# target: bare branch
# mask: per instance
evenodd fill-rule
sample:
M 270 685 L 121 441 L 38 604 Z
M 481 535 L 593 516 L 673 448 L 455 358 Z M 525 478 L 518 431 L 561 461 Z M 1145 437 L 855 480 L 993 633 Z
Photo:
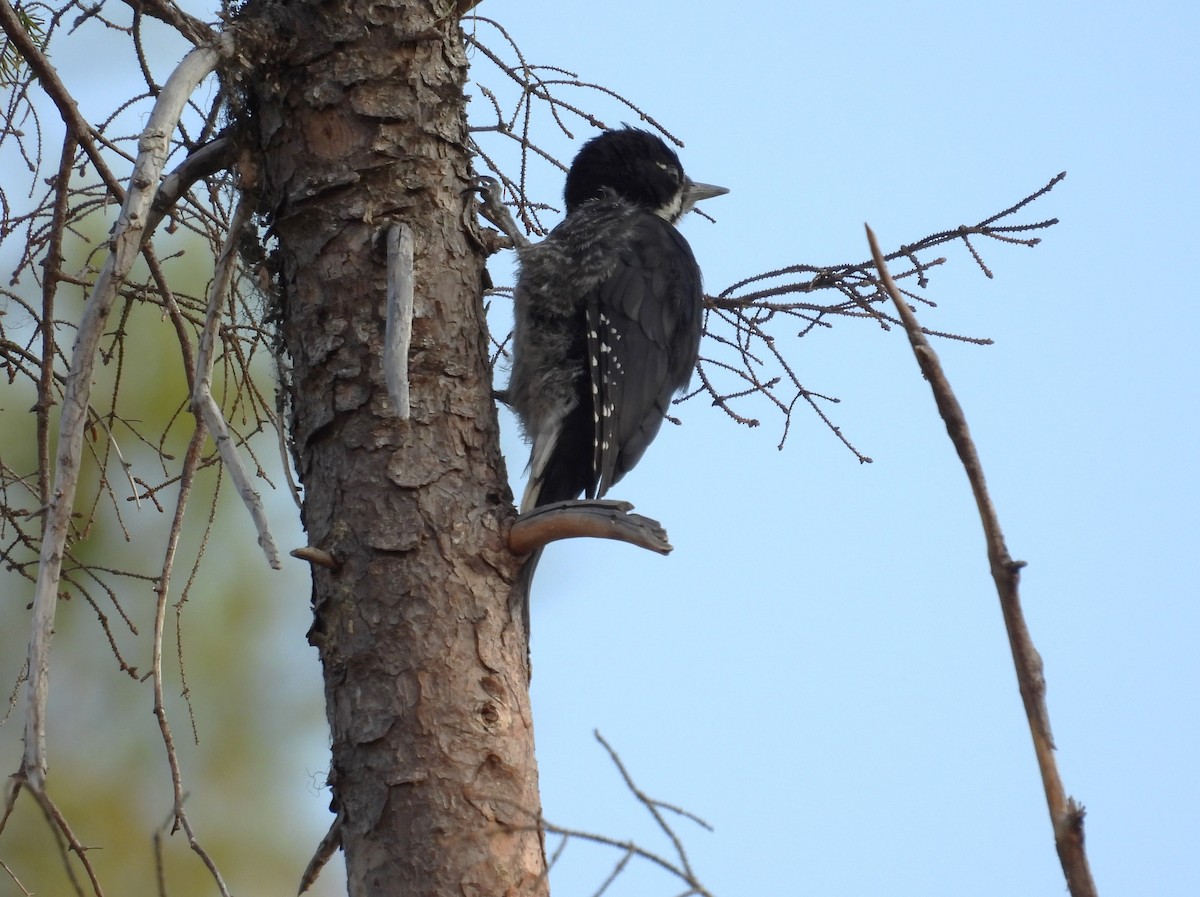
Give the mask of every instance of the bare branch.
M 177 167 L 163 178 L 151 206 L 152 211 L 147 223 L 147 232 L 153 232 L 165 216 L 170 214 L 178 202 L 194 184 L 202 179 L 227 169 L 233 164 L 235 156 L 233 140 L 227 136 L 222 136 L 196 149 Z
M 64 140 L 58 172 L 54 184 L 55 196 L 52 215 L 50 239 L 45 252 L 46 266 L 43 283 L 42 327 L 41 375 L 38 382 L 37 419 L 37 437 L 39 464 L 38 495 L 43 506 L 50 502 L 50 411 L 54 403 L 53 396 L 55 356 L 55 333 L 53 325 L 56 294 L 59 281 L 57 275 L 61 268 L 63 239 L 66 229 L 72 165 L 77 144 L 69 133 Z
M 87 875 L 93 893 L 98 897 L 103 897 L 103 891 L 95 869 L 88 856 L 88 848 L 76 836 L 64 815 L 45 790 L 31 787 L 21 771 L 9 778 L 4 816 L 0 821 L 0 832 L 4 828 L 14 808 L 16 799 L 22 788 L 29 791 L 45 817 L 53 834 L 64 866 L 64 870 L 75 892 L 82 897 L 83 890 L 70 859 L 71 854 L 75 855 Z
M 327 832 L 314 852 L 302 875 L 297 894 L 302 894 L 309 890 L 334 854 L 342 845 L 342 837 L 341 833 L 342 817 L 339 813 L 331 824 Z
M 522 555 L 531 553 L 554 541 L 571 538 L 599 538 L 621 541 L 665 555 L 673 550 L 661 525 L 655 520 L 631 513 L 634 506 L 628 502 L 607 500 L 580 500 L 559 502 L 545 505 L 524 514 L 513 524 L 509 534 L 509 548 L 516 554 Z
M 824 266 L 800 264 L 788 266 L 742 279 L 708 298 L 709 310 L 705 331 L 710 343 L 725 347 L 723 355 L 708 350 L 701 362 L 702 388 L 688 397 L 704 392 L 736 422 L 757 427 L 759 419 L 739 410 L 745 403 L 761 396 L 784 415 L 782 446 L 790 429 L 793 409 L 802 400 L 862 462 L 870 459 L 855 449 L 835 423 L 811 398 L 813 394 L 802 384 L 786 360 L 795 341 L 818 329 L 827 330 L 840 318 L 871 320 L 885 330 L 901 322 L 886 311 L 887 296 L 874 272 L 873 260 Z M 993 276 L 973 238 L 1032 247 L 1041 241 L 1032 235 L 1057 223 L 1057 218 L 1018 224 L 1001 224 L 1047 193 L 1065 177 L 1064 172 L 1018 202 L 976 224 L 941 231 L 910 244 L 903 245 L 884 257 L 888 262 L 903 261 L 907 266 L 896 275 L 896 280 L 915 279 L 917 288 L 925 288 L 930 270 L 947 262 L 945 258 L 925 258 L 932 249 L 959 242 L 986 276 Z M 922 328 L 924 335 L 981 345 L 991 344 L 989 339 Z M 720 357 L 725 378 L 714 378 L 702 369 L 705 364 L 714 365 Z M 814 300 L 816 293 L 840 293 L 840 299 L 823 303 Z M 901 291 L 907 299 L 932 305 L 929 300 L 908 289 Z M 784 329 L 794 323 L 800 329 L 792 335 Z M 732 376 L 734 385 L 723 382 Z
M 618 754 L 599 732 L 595 731 L 593 735 L 604 748 L 620 774 L 628 790 L 651 815 L 671 843 L 676 856 L 672 859 L 633 842 L 601 834 L 555 825 L 540 817 L 534 818 L 525 807 L 513 807 L 515 811 L 531 819 L 528 824 L 520 826 L 504 824 L 497 829 L 505 832 L 521 829 L 538 830 L 561 837 L 547 865 L 547 873 L 565 851 L 569 841 L 582 841 L 620 850 L 620 855 L 609 873 L 592 894 L 596 897 L 603 894 L 629 866 L 633 859 L 642 859 L 666 872 L 688 887 L 681 896 L 713 897 L 712 893 L 702 884 L 691 866 L 681 839 L 663 814 L 663 810 L 683 817 L 709 831 L 713 828 L 698 816 L 672 804 L 652 798 L 638 787 Z
M 605 749 L 620 773 L 627 787 L 644 806 L 673 844 L 681 865 L 689 881 L 694 881 L 696 877 L 692 869 L 681 840 L 659 811 L 660 807 L 668 809 L 693 821 L 710 831 L 712 827 L 695 815 L 674 806 L 652 799 L 637 787 L 625 766 L 616 752 L 596 729 L 594 736 Z
M 24 897 L 33 897 L 33 893 L 24 886 L 19 879 L 6 862 L 0 859 L 0 868 L 12 881 L 20 891 Z
M 172 26 L 181 34 L 197 46 L 211 42 L 215 36 L 213 30 L 201 20 L 184 12 L 171 0 L 125 0 L 138 14 L 143 13 Z
M 196 363 L 195 386 L 192 397 L 193 407 L 211 432 L 225 466 L 256 527 L 259 542 L 271 567 L 278 570 L 281 566 L 280 557 L 270 530 L 268 518 L 260 496 L 252 485 L 219 407 L 211 395 L 215 345 L 222 312 L 222 304 L 232 278 L 237 245 L 250 218 L 249 204 L 243 196 L 236 207 L 225 246 L 218 259 L 211 288 L 205 326 L 202 332 Z
M 607 126 L 600 118 L 580 105 L 565 100 L 562 95 L 568 92 L 598 95 L 613 101 L 623 117 L 631 113 L 679 147 L 683 143 L 633 101 L 603 85 L 585 80 L 559 66 L 530 64 L 515 41 L 499 22 L 482 16 L 473 16 L 465 20 L 487 26 L 499 35 L 504 47 L 499 53 L 471 34 L 466 35 L 467 43 L 494 65 L 501 75 L 502 87 L 517 90 L 516 97 L 506 112 L 498 93 L 501 87 L 492 88 L 477 79 L 477 86 L 495 114 L 494 121 L 484 124 L 473 124 L 471 130 L 474 135 L 494 134 L 504 138 L 519 154 L 515 178 L 474 139 L 475 149 L 484 164 L 514 197 L 517 217 L 530 233 L 543 234 L 547 231 L 540 221 L 538 213 L 548 207 L 532 200 L 528 193 L 528 165 L 533 160 L 541 160 L 562 171 L 567 167 L 533 138 L 534 107 L 544 108 L 560 133 L 571 139 L 576 138 L 568 120 L 577 119 L 590 128 L 604 130 Z
M 215 46 L 192 50 L 168 80 L 145 128 L 129 189 L 112 239 L 112 250 L 96 282 L 80 323 L 64 398 L 54 485 L 45 519 L 38 580 L 34 598 L 29 651 L 30 678 L 23 768 L 28 784 L 35 790 L 42 789 L 47 766 L 45 754 L 45 709 L 48 696 L 49 645 L 52 634 L 61 564 L 75 498 L 95 355 L 107 317 L 112 308 L 119 289 L 139 253 L 150 206 L 167 153 L 169 136 L 191 91 L 213 70 L 223 50 Z M 3 10 L 12 11 L 5 0 L 0 0 Z
M 892 279 L 870 226 L 865 229 L 881 280 L 901 317 L 921 370 L 930 387 L 950 437 L 967 474 L 983 526 L 992 575 L 996 585 L 1022 697 L 1043 783 L 1059 856 L 1071 897 L 1095 897 L 1096 891 L 1084 849 L 1083 808 L 1067 796 L 1057 769 L 1045 696 L 1045 682 L 1041 658 L 1035 648 L 1025 622 L 1019 595 L 1019 570 L 1026 564 L 1012 559 L 986 485 L 982 464 L 968 428 L 966 418 L 934 351 L 925 338 L 913 312 L 903 300 Z
M 307 546 L 290 551 L 290 556 L 306 561 L 313 565 L 332 570 L 340 569 L 341 564 L 334 555 L 329 552 L 314 546 Z
M 220 873 L 211 857 L 198 841 L 184 807 L 186 797 L 180 764 L 171 728 L 167 718 L 162 663 L 162 651 L 167 603 L 175 558 L 183 527 L 184 514 L 189 501 L 205 438 L 205 429 L 198 419 L 184 459 L 179 493 L 170 530 L 162 570 L 155 590 L 157 594 L 155 613 L 151 675 L 154 697 L 154 713 L 158 723 L 171 774 L 173 797 L 171 816 L 168 823 L 173 832 L 182 826 L 190 846 L 209 870 L 223 897 L 231 897 Z

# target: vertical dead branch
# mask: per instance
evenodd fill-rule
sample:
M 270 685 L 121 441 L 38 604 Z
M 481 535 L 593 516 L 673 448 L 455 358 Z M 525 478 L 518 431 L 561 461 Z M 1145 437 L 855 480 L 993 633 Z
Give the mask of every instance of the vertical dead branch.
M 58 170 L 55 180 L 55 196 L 53 210 L 52 236 L 45 253 L 46 266 L 43 284 L 43 297 L 41 327 L 42 353 L 37 402 L 38 496 L 42 505 L 48 504 L 50 497 L 50 418 L 53 405 L 54 369 L 56 336 L 54 322 L 55 302 L 61 266 L 63 236 L 66 226 L 72 169 L 77 142 L 69 132 L 64 141 Z
M 872 229 L 866 228 L 871 251 L 883 285 L 897 308 L 921 370 L 929 384 L 951 440 L 963 464 L 975 498 L 985 534 L 991 572 L 995 582 L 1048 805 L 1059 857 L 1072 897 L 1095 897 L 1096 891 L 1084 848 L 1083 807 L 1066 795 L 1056 764 L 1048 714 L 1045 703 L 1045 683 L 1042 661 L 1033 644 L 1024 619 L 1019 596 L 1019 572 L 1024 563 L 1011 558 L 986 485 L 983 469 L 961 408 L 942 369 L 938 357 L 923 334 L 914 313 L 904 301 L 890 275 Z
M 223 462 L 256 527 L 259 543 L 271 567 L 278 570 L 281 565 L 278 550 L 271 534 L 265 509 L 240 458 L 220 409 L 212 396 L 212 377 L 222 304 L 233 277 L 236 257 L 236 247 L 250 218 L 250 207 L 243 196 L 238 202 L 230 223 L 228 236 L 216 265 L 197 356 L 192 401 L 196 412 L 211 432 Z
M 169 148 L 169 139 L 189 96 L 203 79 L 213 71 L 221 52 L 216 45 L 191 51 L 165 84 L 139 143 L 139 153 L 113 237 L 109 256 L 99 275 L 80 322 L 64 395 L 54 485 L 46 512 L 37 583 L 33 604 L 29 653 L 29 680 L 23 775 L 34 790 L 42 789 L 47 768 L 45 749 L 45 715 L 48 696 L 49 647 L 52 633 L 62 564 L 77 486 L 95 357 L 104 326 L 119 289 L 140 252 L 147 219 Z

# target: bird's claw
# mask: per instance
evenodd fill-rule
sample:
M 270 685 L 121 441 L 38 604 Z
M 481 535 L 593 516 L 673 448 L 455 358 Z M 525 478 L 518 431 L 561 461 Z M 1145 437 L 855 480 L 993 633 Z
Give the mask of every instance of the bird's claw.
M 502 187 L 498 179 L 487 175 L 475 175 L 472 186 L 467 191 L 479 194 L 479 213 L 512 241 L 513 246 L 520 248 L 529 245 L 529 241 L 521 231 L 502 199 Z

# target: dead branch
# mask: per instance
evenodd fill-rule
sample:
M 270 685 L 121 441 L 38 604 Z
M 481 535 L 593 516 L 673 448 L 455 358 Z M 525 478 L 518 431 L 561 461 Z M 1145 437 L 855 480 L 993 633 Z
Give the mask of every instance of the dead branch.
M 61 268 L 62 246 L 68 217 L 69 187 L 77 142 L 69 133 L 64 140 L 58 172 L 55 180 L 52 228 L 45 258 L 47 263 L 42 292 L 42 321 L 53 321 L 58 282 L 56 276 Z M 51 409 L 53 405 L 55 341 L 53 327 L 42 327 L 41 369 L 38 381 L 37 420 L 37 437 L 39 464 L 38 477 L 38 493 L 41 504 L 45 506 L 50 502 L 50 449 Z
M 713 827 L 696 815 L 673 804 L 652 798 L 638 787 L 621 758 L 598 730 L 593 736 L 603 746 L 620 775 L 627 789 L 652 817 L 670 842 L 675 853 L 674 859 L 646 848 L 631 840 L 556 825 L 539 816 L 535 818 L 525 807 L 510 807 L 515 812 L 529 821 L 518 825 L 503 823 L 497 825 L 497 832 L 533 830 L 559 836 L 560 840 L 547 863 L 547 872 L 564 853 L 569 842 L 576 840 L 613 848 L 620 853 L 612 869 L 593 893 L 593 897 L 600 897 L 628 867 L 632 860 L 641 859 L 664 871 L 687 887 L 679 897 L 713 897 L 712 892 L 703 885 L 692 868 L 681 838 L 664 815 L 664 810 L 686 819 L 711 832 Z
M 1019 570 L 1026 564 L 1011 558 L 986 484 L 982 465 L 968 428 L 966 418 L 934 351 L 923 334 L 912 310 L 903 300 L 892 279 L 871 227 L 865 229 L 882 284 L 898 310 L 924 378 L 928 381 L 951 440 L 966 471 L 984 529 L 991 572 L 996 585 L 1022 697 L 1047 800 L 1058 853 L 1071 897 L 1097 897 L 1084 847 L 1083 807 L 1067 796 L 1056 766 L 1048 712 L 1045 703 L 1045 682 L 1041 658 L 1035 648 L 1025 622 L 1019 595 Z
M 33 893 L 25 887 L 7 863 L 0 859 L 0 870 L 11 879 L 15 886 L 19 889 L 21 894 L 25 897 L 33 897 Z
M 164 217 L 172 213 L 177 203 L 196 182 L 230 168 L 235 160 L 235 148 L 231 137 L 222 136 L 198 148 L 187 156 L 175 169 L 163 178 L 151 206 L 153 212 L 147 223 L 147 232 L 153 232 Z
M 757 427 L 759 418 L 738 410 L 750 402 L 764 399 L 783 416 L 782 448 L 791 426 L 793 409 L 799 404 L 807 405 L 833 434 L 864 463 L 871 459 L 857 450 L 814 398 L 819 395 L 805 384 L 788 360 L 797 340 L 820 330 L 828 330 L 839 319 L 869 321 L 886 330 L 902 322 L 887 311 L 888 296 L 876 274 L 873 260 L 831 265 L 792 265 L 748 277 L 707 298 L 709 311 L 705 320 L 706 347 L 698 364 L 702 385 L 679 402 L 705 394 L 735 422 Z M 906 263 L 895 280 L 915 280 L 915 288 L 924 289 L 931 269 L 946 263 L 945 257 L 928 258 L 930 252 L 947 245 L 961 244 L 986 277 L 993 276 L 973 238 L 1033 248 L 1041 242 L 1037 233 L 1058 223 L 1056 218 L 1012 224 L 1012 217 L 1052 190 L 1066 175 L 1060 172 L 1046 184 L 1005 209 L 971 225 L 939 231 L 913 243 L 903 245 L 885 256 L 886 261 Z M 991 344 L 991 339 L 922 328 L 927 336 L 982 345 Z M 931 301 L 910 289 L 900 291 L 907 300 L 933 305 Z M 826 302 L 816 301 L 816 296 L 833 291 L 839 298 Z M 823 400 L 837 402 L 836 398 L 821 396 Z
M 167 603 L 174 563 L 183 529 L 184 515 L 189 502 L 196 472 L 199 466 L 206 430 L 201 420 L 198 419 L 184 459 L 179 492 L 171 525 L 161 573 L 155 589 L 156 597 L 151 672 L 154 700 L 153 711 L 158 724 L 169 767 L 173 793 L 172 809 L 169 823 L 172 833 L 180 827 L 184 830 L 189 846 L 200 858 L 213 877 L 223 897 L 231 896 L 214 861 L 198 840 L 184 808 L 186 796 L 181 768 L 172 730 L 167 717 L 162 660 L 162 652 Z
M 214 360 L 214 348 L 221 319 L 223 302 L 233 276 L 237 245 L 250 218 L 250 205 L 243 196 L 236 206 L 225 244 L 217 260 L 204 327 L 202 331 L 196 363 L 195 387 L 192 396 L 193 407 L 211 432 L 223 462 L 256 527 L 259 542 L 271 567 L 278 570 L 281 566 L 280 557 L 270 530 L 268 518 L 259 493 L 255 490 L 231 437 L 223 415 L 212 395 L 212 379 Z
M 637 786 L 617 753 L 596 729 L 594 735 L 608 753 L 621 775 L 627 787 L 647 810 L 664 833 L 672 842 L 681 866 L 689 880 L 695 880 L 695 875 L 692 869 L 681 840 L 667 822 L 659 809 L 667 809 L 694 822 L 707 830 L 712 831 L 712 827 L 708 823 L 691 813 L 676 806 L 651 798 Z
M 191 92 L 214 68 L 222 52 L 229 52 L 229 41 L 191 51 L 165 84 L 144 131 L 128 192 L 111 242 L 112 248 L 81 319 L 63 401 L 57 461 L 53 491 L 46 512 L 31 624 L 28 703 L 23 770 L 30 788 L 42 790 L 47 767 L 45 752 L 45 711 L 48 694 L 49 646 L 52 633 L 60 572 L 77 485 L 94 361 L 104 325 L 116 299 L 117 291 L 140 252 L 145 224 L 169 146 L 169 137 Z
M 55 834 L 56 843 L 67 875 L 77 893 L 82 895 L 82 887 L 70 862 L 71 853 L 75 855 L 87 876 L 93 892 L 97 897 L 103 897 L 103 891 L 96 871 L 88 856 L 89 848 L 75 835 L 64 814 L 45 790 L 27 787 Z
M 582 79 L 577 74 L 555 65 L 531 64 L 507 30 L 497 20 L 475 15 L 463 20 L 484 26 L 498 35 L 503 49 L 498 51 L 470 33 L 464 35 L 468 45 L 492 63 L 501 76 L 501 85 L 491 87 L 476 78 L 476 86 L 494 114 L 494 120 L 471 126 L 472 135 L 495 134 L 520 155 L 515 177 L 510 167 L 498 162 L 477 137 L 473 137 L 474 148 L 485 165 L 513 198 L 518 218 L 529 232 L 540 235 L 548 230 L 541 224 L 538 213 L 552 207 L 533 200 L 527 191 L 529 163 L 536 158 L 564 172 L 567 166 L 533 137 L 535 130 L 549 132 L 549 128 L 534 128 L 534 109 L 539 106 L 547 112 L 557 131 L 571 140 L 576 138 L 569 121 L 577 120 L 590 128 L 604 130 L 607 126 L 598 116 L 582 106 L 563 98 L 566 93 L 602 96 L 614 102 L 623 117 L 632 114 L 676 145 L 682 147 L 682 141 L 668 131 L 646 111 L 631 100 L 603 85 Z M 516 98 L 505 108 L 498 94 L 506 88 L 516 90 Z
M 215 35 L 212 29 L 200 19 L 184 12 L 171 0 L 124 0 L 138 13 L 142 13 L 159 20 L 173 27 L 195 45 L 205 44 L 213 40 Z
M 338 813 L 327 832 L 314 852 L 302 875 L 297 894 L 303 894 L 311 888 L 330 859 L 342 845 L 342 815 Z
M 673 550 L 667 539 L 667 533 L 657 521 L 631 512 L 634 506 L 628 502 L 607 500 L 580 500 L 559 502 L 542 506 L 520 516 L 513 525 L 509 534 L 509 549 L 519 555 L 529 554 L 554 541 L 572 538 L 597 538 L 621 541 L 665 555 Z
M 627 867 L 631 859 L 639 858 L 659 867 L 684 883 L 688 889 L 685 894 L 712 897 L 711 893 L 700 881 L 689 861 L 681 839 L 661 811 L 665 809 L 691 821 L 710 831 L 712 827 L 695 815 L 671 804 L 651 798 L 637 786 L 618 754 L 599 732 L 595 731 L 594 736 L 603 747 L 618 770 L 627 788 L 652 817 L 671 843 L 675 853 L 675 859 L 671 859 L 642 847 L 633 841 L 622 840 L 599 834 L 561 827 L 542 821 L 542 826 L 546 832 L 559 835 L 564 839 L 561 848 L 572 838 L 615 848 L 623 853 L 606 879 L 594 893 L 598 895 L 603 893 Z
M 290 556 L 306 561 L 312 565 L 332 570 L 340 569 L 341 564 L 334 555 L 329 552 L 314 546 L 305 546 L 291 551 Z

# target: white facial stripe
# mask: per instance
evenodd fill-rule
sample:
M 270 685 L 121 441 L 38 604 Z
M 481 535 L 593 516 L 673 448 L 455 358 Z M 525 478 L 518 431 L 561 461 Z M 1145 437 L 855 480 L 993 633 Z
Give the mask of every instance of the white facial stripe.
M 684 194 L 682 190 L 678 190 L 665 205 L 655 210 L 655 214 L 667 221 L 673 224 L 679 219 L 685 210 L 683 206 Z

